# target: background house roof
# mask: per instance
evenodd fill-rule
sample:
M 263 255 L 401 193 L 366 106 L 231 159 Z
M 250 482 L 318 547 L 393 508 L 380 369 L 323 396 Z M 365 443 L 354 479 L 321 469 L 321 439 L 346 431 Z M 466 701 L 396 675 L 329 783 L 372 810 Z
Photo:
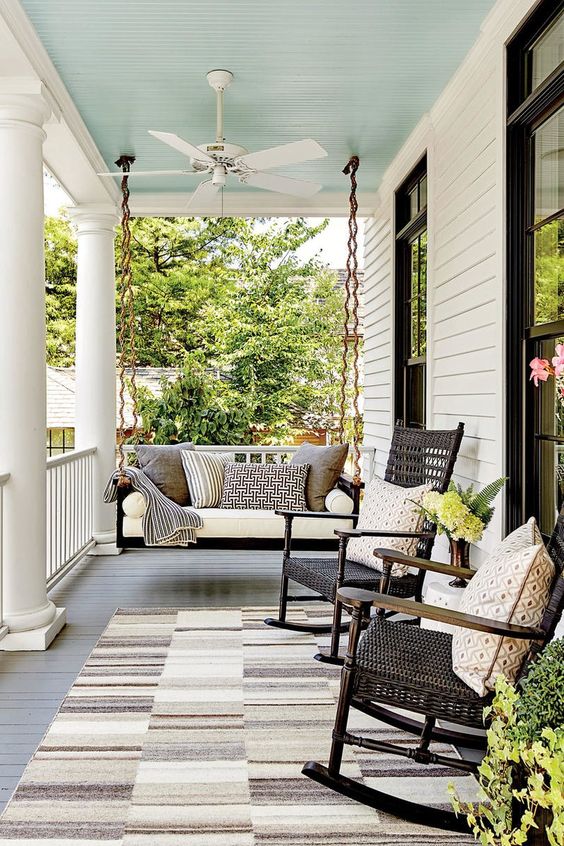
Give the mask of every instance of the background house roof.
M 75 424 L 75 367 L 64 368 L 60 367 L 47 367 L 47 428 L 73 428 Z M 178 374 L 178 370 L 174 368 L 163 368 L 141 367 L 137 369 L 137 385 L 148 388 L 154 395 L 161 395 L 161 379 L 165 377 L 171 380 Z M 133 424 L 132 406 L 130 394 L 126 389 L 126 425 L 130 428 Z M 116 409 L 119 402 L 119 394 L 118 375 L 116 370 Z M 120 422 L 116 413 L 116 430 Z M 130 379 L 129 369 L 127 373 Z

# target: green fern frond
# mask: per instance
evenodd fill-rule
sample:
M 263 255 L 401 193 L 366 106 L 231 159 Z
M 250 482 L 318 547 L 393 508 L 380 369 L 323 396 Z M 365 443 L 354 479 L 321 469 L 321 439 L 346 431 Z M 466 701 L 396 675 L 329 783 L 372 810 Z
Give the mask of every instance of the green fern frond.
M 508 477 L 500 477 L 487 485 L 479 492 L 475 496 L 469 506 L 474 514 L 480 518 L 485 526 L 490 522 L 495 509 L 492 506 L 492 502 L 502 489 Z

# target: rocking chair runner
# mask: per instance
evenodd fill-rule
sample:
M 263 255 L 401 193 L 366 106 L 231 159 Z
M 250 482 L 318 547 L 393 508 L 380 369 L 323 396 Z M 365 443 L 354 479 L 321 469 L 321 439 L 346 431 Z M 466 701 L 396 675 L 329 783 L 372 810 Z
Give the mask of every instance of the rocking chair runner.
M 547 549 L 557 569 L 550 597 L 538 629 L 523 627 L 359 589 L 342 588 L 337 596 L 352 612 L 347 654 L 341 677 L 341 685 L 328 768 L 310 760 L 301 771 L 308 777 L 359 802 L 420 824 L 456 831 L 469 831 L 465 818 L 448 811 L 430 807 L 389 795 L 356 782 L 340 773 L 344 745 L 351 745 L 410 758 L 421 764 L 437 764 L 475 773 L 478 765 L 475 761 L 433 753 L 429 747 L 432 740 L 441 740 L 469 748 L 485 748 L 484 736 L 436 726 L 437 719 L 472 729 L 483 729 L 483 710 L 491 702 L 493 693 L 482 697 L 469 688 L 452 670 L 451 635 L 384 619 L 384 610 L 404 613 L 497 635 L 530 640 L 532 645 L 521 669 L 521 678 L 526 674 L 527 667 L 552 638 L 564 609 L 564 511 L 563 507 Z M 414 748 L 383 742 L 347 732 L 347 723 L 351 707 L 379 720 L 419 736 L 419 744 Z M 420 559 L 414 559 L 390 550 L 375 550 L 388 563 L 409 561 L 410 565 L 440 573 L 459 573 L 459 568 Z M 372 607 L 379 611 L 360 640 L 362 622 Z M 388 709 L 387 704 L 414 713 L 413 719 Z M 475 571 L 463 570 L 462 577 L 471 578 Z M 416 719 L 417 714 L 425 715 L 422 722 Z
M 278 619 L 266 618 L 265 624 L 290 630 L 332 634 L 330 653 L 316 655 L 317 660 L 333 663 L 342 663 L 339 653 L 340 634 L 348 629 L 348 624 L 342 624 L 342 604 L 337 594 L 342 586 L 353 586 L 375 591 L 379 590 L 401 597 L 415 597 L 420 601 L 425 572 L 421 569 L 418 575 L 408 574 L 401 577 L 391 577 L 391 564 L 381 573 L 362 564 L 347 560 L 347 545 L 350 538 L 366 536 L 377 538 L 396 534 L 400 537 L 419 537 L 417 555 L 425 560 L 430 557 L 436 531 L 434 525 L 426 521 L 422 531 L 417 533 L 401 532 L 396 533 L 376 528 L 368 529 L 335 530 L 339 540 L 338 557 L 318 559 L 292 556 L 292 522 L 295 517 L 333 518 L 337 515 L 326 512 L 304 512 L 278 511 L 285 519 L 285 535 Z M 384 477 L 386 481 L 405 487 L 431 483 L 436 491 L 445 492 L 450 481 L 464 431 L 463 422 L 456 429 L 444 431 L 411 429 L 399 424 L 395 427 Z M 294 601 L 308 601 L 313 599 L 329 601 L 335 604 L 332 624 L 305 624 L 286 621 L 287 603 Z M 291 596 L 288 591 L 290 579 L 315 592 L 317 596 Z

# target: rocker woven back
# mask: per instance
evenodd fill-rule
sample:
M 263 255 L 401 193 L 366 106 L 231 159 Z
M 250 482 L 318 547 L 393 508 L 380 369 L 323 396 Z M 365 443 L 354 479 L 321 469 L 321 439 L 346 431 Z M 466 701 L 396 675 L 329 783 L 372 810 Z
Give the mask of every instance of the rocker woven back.
M 384 478 L 389 482 L 406 487 L 412 487 L 430 482 L 439 493 L 447 490 L 451 478 L 464 430 L 464 424 L 460 422 L 455 430 L 424 430 L 405 427 L 399 424 L 395 426 Z
M 384 480 L 405 487 L 412 487 L 423 484 L 430 483 L 437 492 L 445 492 L 450 482 L 464 431 L 464 424 L 460 422 L 455 430 L 424 430 L 405 427 L 399 423 L 395 425 Z M 424 558 L 430 558 L 433 539 L 420 541 L 417 548 L 417 555 Z M 422 530 L 435 532 L 436 527 L 426 519 Z M 421 577 L 425 574 L 421 571 Z

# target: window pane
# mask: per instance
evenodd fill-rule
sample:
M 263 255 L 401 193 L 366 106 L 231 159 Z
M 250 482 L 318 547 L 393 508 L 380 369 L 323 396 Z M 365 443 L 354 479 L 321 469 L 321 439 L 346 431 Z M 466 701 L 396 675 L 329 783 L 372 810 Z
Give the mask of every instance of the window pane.
M 558 513 L 564 500 L 564 445 L 548 441 L 540 441 L 538 445 L 538 468 L 541 482 L 540 486 L 538 508 L 540 529 L 543 533 L 550 535 L 554 527 Z
M 408 195 L 409 199 L 409 217 L 410 221 L 414 216 L 415 217 L 418 211 L 418 197 L 417 184 Z
M 541 437 L 538 441 L 537 450 L 537 476 L 539 480 L 538 507 L 541 530 L 547 534 L 551 532 L 554 525 L 557 513 L 562 505 L 564 492 L 564 444 L 548 440 L 541 440 L 543 436 L 564 438 L 564 375 L 556 379 L 551 377 L 537 388 L 533 387 L 537 411 L 535 418 L 539 429 L 534 433 Z M 555 353 L 555 345 L 564 343 L 564 336 L 541 341 L 537 350 L 538 357 L 547 359 L 550 363 Z
M 419 208 L 422 209 L 427 206 L 427 176 L 425 176 L 421 179 L 420 186 L 420 197 Z
M 406 400 L 407 404 L 406 413 L 406 422 L 408 426 L 414 426 L 420 428 L 424 428 L 425 422 L 425 365 L 411 365 L 406 368 Z
M 410 357 L 417 357 L 419 353 L 418 332 L 418 307 L 419 285 L 419 257 L 418 238 L 410 244 L 411 266 L 411 290 L 410 339 Z
M 426 307 L 427 285 L 427 233 L 423 232 L 419 240 L 420 248 L 419 252 L 420 274 L 420 289 L 419 312 L 419 355 L 422 356 L 426 354 Z
M 552 25 L 538 40 L 531 50 L 532 58 L 532 75 L 531 84 L 533 92 L 564 59 L 564 14 L 561 14 Z
M 534 388 L 536 400 L 538 404 L 538 414 L 536 418 L 539 422 L 539 428 L 536 434 L 564 437 L 564 398 L 563 394 L 564 388 L 564 375 L 556 378 L 550 377 L 546 382 L 539 384 L 539 388 Z M 564 336 L 541 341 L 538 346 L 538 356 L 551 362 L 556 353 L 554 348 L 559 344 L 564 344 Z
M 418 346 L 418 327 L 419 323 L 418 316 L 418 302 L 415 298 L 411 303 L 410 319 L 411 327 L 411 334 L 410 357 L 416 357 L 419 355 Z
M 51 440 L 52 448 L 57 448 L 62 450 L 63 446 L 63 429 L 51 429 Z
M 419 259 L 418 238 L 410 244 L 410 249 L 411 283 L 411 298 L 419 296 Z
M 542 324 L 557 320 L 564 317 L 564 219 L 558 219 L 546 224 L 534 233 L 534 316 L 535 324 Z
M 533 133 L 535 180 L 535 201 L 534 222 L 537 223 L 554 214 L 564 208 L 564 106 Z
M 66 428 L 65 431 L 65 451 L 74 450 L 74 428 Z

